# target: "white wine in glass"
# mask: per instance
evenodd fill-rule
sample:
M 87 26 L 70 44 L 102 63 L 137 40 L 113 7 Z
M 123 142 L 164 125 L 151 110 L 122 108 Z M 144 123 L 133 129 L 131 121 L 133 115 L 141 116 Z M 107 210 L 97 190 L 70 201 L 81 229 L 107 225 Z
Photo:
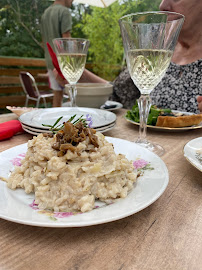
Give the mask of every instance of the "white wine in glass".
M 82 74 L 85 67 L 86 59 L 86 54 L 71 54 L 65 53 L 67 54 L 58 54 L 58 58 L 60 69 L 61 67 L 61 72 L 63 73 L 64 77 L 67 77 L 70 84 L 76 83 L 78 81 Z
M 144 50 L 139 49 L 135 50 L 132 50 L 128 51 L 128 61 L 130 73 L 132 78 L 138 89 L 141 89 L 141 93 L 144 94 L 150 94 L 150 93 L 157 85 L 163 76 L 164 76 L 167 69 L 170 63 L 170 62 L 172 55 L 172 51 L 167 50 Z
M 148 141 L 146 137 L 148 116 L 151 105 L 150 93 L 159 83 L 165 74 L 170 63 L 177 40 L 184 21 L 184 16 L 180 14 L 171 12 L 145 12 L 141 13 L 136 13 L 127 15 L 121 18 L 119 21 L 123 42 L 127 65 L 131 77 L 134 83 L 140 91 L 141 95 L 138 102 L 140 121 L 139 136 L 136 142 L 142 146 L 154 152 L 160 156 L 164 153 L 164 148 L 157 144 Z
M 69 90 L 70 98 L 72 107 L 76 107 L 76 97 L 77 93 L 76 84 L 80 78 L 85 68 L 87 54 L 89 43 L 89 41 L 84 39 L 68 38 L 59 38 L 53 40 L 60 68 L 63 75 L 70 85 L 71 86 Z

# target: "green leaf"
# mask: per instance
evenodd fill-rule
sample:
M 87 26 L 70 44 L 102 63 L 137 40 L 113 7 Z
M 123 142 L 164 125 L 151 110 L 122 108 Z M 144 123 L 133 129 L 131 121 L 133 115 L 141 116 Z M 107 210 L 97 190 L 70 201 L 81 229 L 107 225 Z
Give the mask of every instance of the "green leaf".
M 155 126 L 157 121 L 158 116 L 162 113 L 170 113 L 172 112 L 171 109 L 168 108 L 164 109 L 157 108 L 157 106 L 153 105 L 152 105 L 149 112 L 147 124 L 150 125 Z M 126 118 L 135 122 L 139 123 L 139 112 L 138 103 L 136 102 L 134 106 L 133 106 L 131 110 L 127 111 L 126 116 Z
M 52 133 L 57 133 L 57 131 L 61 130 L 64 126 L 64 124 L 60 124 L 57 126 L 56 126 L 63 117 L 62 115 L 61 117 L 59 117 L 53 125 L 43 124 L 41 125 L 48 127 L 50 127 L 50 131 L 54 132 Z M 76 114 L 72 116 L 66 121 L 71 122 L 72 122 L 72 124 L 75 124 L 79 122 L 82 122 L 85 127 L 87 127 L 88 126 L 86 120 L 87 119 L 82 118 L 83 116 L 82 114 L 78 119 L 73 122 L 72 121 L 75 119 L 76 115 Z
M 59 117 L 53 125 L 52 128 L 54 128 L 63 117 L 62 115 L 61 117 Z

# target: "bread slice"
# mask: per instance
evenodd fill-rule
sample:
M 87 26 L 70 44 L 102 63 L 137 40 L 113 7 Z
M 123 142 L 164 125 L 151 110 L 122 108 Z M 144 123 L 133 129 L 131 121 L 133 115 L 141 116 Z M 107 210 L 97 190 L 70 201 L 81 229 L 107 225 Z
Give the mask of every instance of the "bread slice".
M 194 114 L 192 115 L 187 115 L 174 117 L 172 116 L 158 116 L 156 126 L 165 127 L 175 128 L 186 127 L 200 124 L 201 121 L 202 123 L 202 114 Z

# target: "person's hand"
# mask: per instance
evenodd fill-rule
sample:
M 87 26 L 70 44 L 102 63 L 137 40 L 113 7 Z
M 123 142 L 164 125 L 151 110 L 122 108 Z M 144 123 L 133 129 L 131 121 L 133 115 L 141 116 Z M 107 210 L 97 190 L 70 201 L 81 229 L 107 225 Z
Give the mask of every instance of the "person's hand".
M 53 72 L 54 75 L 56 80 L 59 84 L 59 86 L 60 84 L 63 88 L 68 82 L 61 77 L 58 73 L 56 69 L 54 69 Z
M 198 104 L 198 108 L 201 114 L 202 112 L 202 96 L 198 96 L 197 99 Z

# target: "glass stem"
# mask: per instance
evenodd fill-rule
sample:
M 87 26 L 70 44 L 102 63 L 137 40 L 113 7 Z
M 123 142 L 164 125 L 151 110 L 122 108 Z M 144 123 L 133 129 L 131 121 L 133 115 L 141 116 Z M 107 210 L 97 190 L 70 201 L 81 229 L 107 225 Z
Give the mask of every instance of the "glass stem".
M 77 107 L 76 103 L 77 89 L 75 84 L 73 85 L 71 85 L 70 94 L 71 106 L 73 107 Z
M 138 98 L 139 115 L 140 119 L 139 136 L 137 142 L 140 143 L 145 143 L 147 142 L 146 138 L 147 130 L 147 122 L 150 109 L 151 105 L 151 99 L 149 95 L 141 95 L 139 99 Z

